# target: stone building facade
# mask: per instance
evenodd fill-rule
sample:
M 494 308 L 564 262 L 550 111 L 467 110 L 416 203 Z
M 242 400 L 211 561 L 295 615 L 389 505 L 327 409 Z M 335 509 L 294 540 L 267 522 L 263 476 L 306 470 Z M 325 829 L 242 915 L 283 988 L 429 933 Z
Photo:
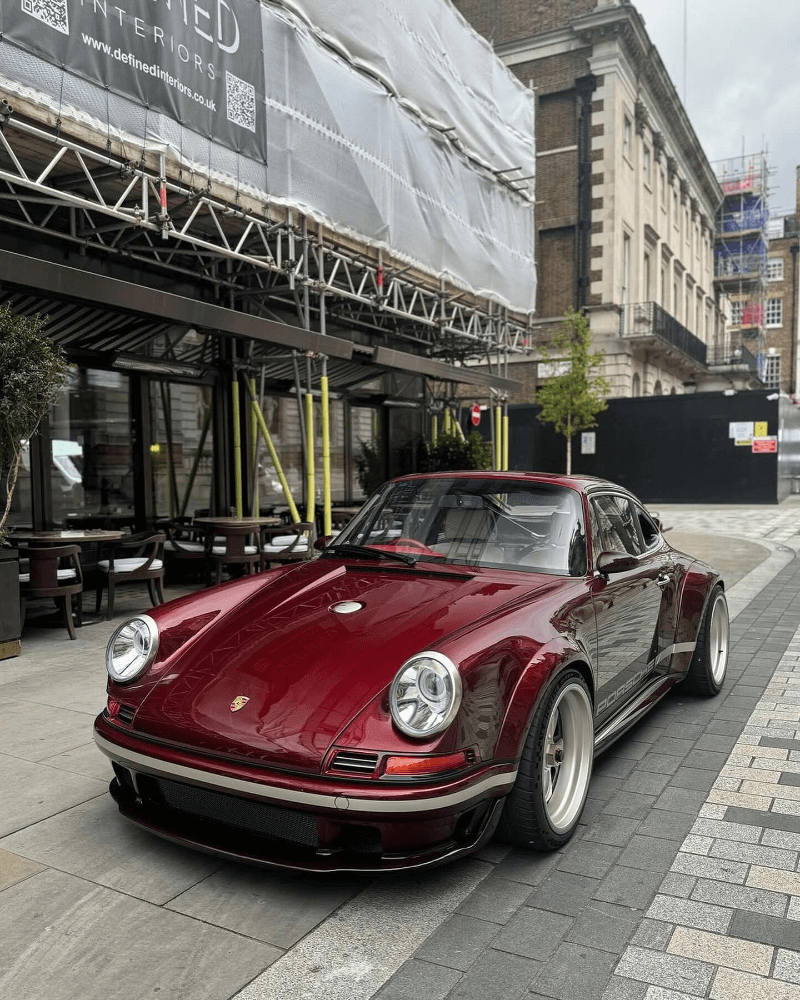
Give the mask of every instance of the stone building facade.
M 797 170 L 796 212 L 779 220 L 779 234 L 770 236 L 767 260 L 767 282 L 764 331 L 766 350 L 763 360 L 762 379 L 768 387 L 777 388 L 796 397 L 800 396 L 800 377 L 798 351 L 798 325 L 800 321 L 800 264 L 797 257 L 800 252 L 800 166 Z
M 583 309 L 589 317 L 594 344 L 605 352 L 604 371 L 615 397 L 678 393 L 702 388 L 710 352 L 724 334 L 724 312 L 715 296 L 713 219 L 722 191 L 672 83 L 635 7 L 623 0 L 453 0 L 466 18 L 491 41 L 508 66 L 536 91 L 536 216 L 538 284 L 535 340 L 548 341 L 568 308 Z M 523 387 L 511 402 L 528 401 L 549 371 L 528 359 L 510 366 Z

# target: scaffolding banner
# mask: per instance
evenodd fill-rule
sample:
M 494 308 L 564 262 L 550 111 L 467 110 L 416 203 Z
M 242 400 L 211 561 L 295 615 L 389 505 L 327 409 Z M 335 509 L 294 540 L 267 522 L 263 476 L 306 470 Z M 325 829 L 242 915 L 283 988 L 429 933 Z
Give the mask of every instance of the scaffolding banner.
M 149 0 L 134 7 L 136 16 L 120 11 L 121 0 L 2 0 L 0 7 L 0 96 L 19 97 L 51 109 L 67 134 L 70 119 L 95 132 L 98 148 L 118 139 L 132 159 L 136 147 L 162 151 L 179 162 L 189 188 L 221 181 L 242 193 L 298 212 L 355 242 L 388 250 L 395 259 L 462 289 L 519 311 L 533 311 L 536 295 L 532 177 L 534 173 L 533 99 L 445 0 L 397 0 L 404 28 L 396 31 L 397 19 L 374 21 L 374 0 L 351 0 L 326 13 L 323 4 L 302 3 L 302 13 L 256 0 Z M 333 30 L 332 14 L 350 11 L 337 36 L 308 21 L 314 14 Z M 194 81 L 191 97 L 152 70 L 154 65 L 174 80 Z M 357 25 L 368 24 L 376 40 L 356 46 Z M 366 60 L 378 48 L 392 54 L 383 65 Z M 439 48 L 447 45 L 448 67 L 440 68 Z M 151 54 L 163 50 L 160 63 Z
M 127 11 L 111 0 L 19 0 L 3 4 L 2 27 L 4 38 L 31 53 L 62 66 L 79 77 L 166 114 L 195 131 L 234 150 L 259 157 L 265 156 L 262 39 L 260 4 L 255 0 L 158 0 Z

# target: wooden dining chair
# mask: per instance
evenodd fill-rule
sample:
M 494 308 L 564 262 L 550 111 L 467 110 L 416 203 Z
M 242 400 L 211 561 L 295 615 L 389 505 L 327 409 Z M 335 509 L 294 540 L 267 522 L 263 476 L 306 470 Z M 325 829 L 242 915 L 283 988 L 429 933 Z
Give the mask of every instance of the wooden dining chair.
M 95 613 L 100 613 L 103 589 L 107 587 L 108 595 L 106 619 L 111 619 L 113 612 L 116 586 L 120 583 L 146 581 L 152 605 L 155 606 L 164 602 L 162 583 L 164 575 L 164 545 L 166 536 L 163 532 L 132 535 L 115 544 L 108 557 L 97 562 L 98 578 Z
M 80 546 L 73 544 L 68 545 L 20 548 L 21 567 L 27 566 L 27 571 L 22 567 L 19 575 L 21 620 L 24 625 L 28 599 L 37 598 L 52 598 L 62 608 L 64 620 L 70 639 L 76 639 L 72 610 L 72 599 L 77 596 L 78 616 L 80 621 L 83 584 L 83 576 L 80 558 Z
M 167 581 L 183 578 L 185 574 L 195 572 L 207 577 L 208 571 L 205 540 L 207 532 L 203 526 L 194 524 L 192 517 L 177 517 L 158 523 L 159 530 L 163 530 L 166 537 L 164 548 Z
M 316 528 L 313 522 L 300 522 L 289 525 L 262 527 L 260 537 L 260 566 L 262 570 L 272 564 L 284 565 L 290 563 L 310 560 L 317 555 L 314 545 L 317 535 Z
M 209 530 L 206 542 L 206 556 L 216 584 L 221 582 L 223 568 L 233 567 L 242 568 L 248 574 L 256 573 L 259 562 L 259 549 L 253 542 L 253 536 L 258 534 L 252 525 L 216 524 Z

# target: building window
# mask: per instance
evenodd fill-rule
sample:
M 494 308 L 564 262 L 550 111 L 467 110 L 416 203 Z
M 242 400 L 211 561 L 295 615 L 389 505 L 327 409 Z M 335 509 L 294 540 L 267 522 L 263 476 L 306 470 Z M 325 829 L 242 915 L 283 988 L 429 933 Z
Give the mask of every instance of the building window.
M 772 354 L 768 353 L 764 358 L 762 376 L 762 380 L 768 388 L 779 388 L 781 375 L 781 356 L 778 354 Z
M 639 373 L 634 373 L 632 381 L 632 396 L 637 397 L 641 395 L 641 379 Z
M 630 160 L 631 152 L 632 126 L 631 119 L 626 115 L 624 116 L 623 131 L 623 144 L 622 149 L 623 155 Z
M 731 302 L 731 314 L 730 321 L 732 326 L 736 327 L 740 327 L 742 324 L 743 306 L 743 302 L 740 300 Z
M 661 271 L 661 302 L 664 308 L 668 308 L 668 295 L 669 293 L 668 288 L 667 267 L 662 264 Z
M 767 262 L 767 277 L 769 281 L 781 281 L 784 277 L 784 262 L 782 258 L 769 258 Z
M 766 321 L 765 325 L 768 327 L 779 327 L 783 325 L 783 298 L 768 298 L 766 308 Z
M 651 295 L 651 259 L 650 254 L 645 253 L 643 263 L 643 301 L 650 301 Z
M 678 200 L 678 191 L 673 185 L 672 196 L 673 223 L 676 228 L 679 226 L 678 210 L 679 205 Z
M 643 147 L 643 162 L 642 160 L 643 176 L 644 182 L 649 186 L 651 183 L 651 152 L 650 147 L 645 144 Z
M 677 278 L 673 278 L 673 295 L 672 310 L 673 316 L 676 320 L 679 319 L 678 311 L 679 307 L 679 283 Z
M 630 264 L 631 238 L 627 233 L 623 233 L 623 240 L 622 278 L 622 305 L 628 304 L 629 299 L 630 277 Z
M 660 169 L 660 200 L 662 208 L 666 210 L 666 195 L 667 187 L 666 172 L 663 166 Z

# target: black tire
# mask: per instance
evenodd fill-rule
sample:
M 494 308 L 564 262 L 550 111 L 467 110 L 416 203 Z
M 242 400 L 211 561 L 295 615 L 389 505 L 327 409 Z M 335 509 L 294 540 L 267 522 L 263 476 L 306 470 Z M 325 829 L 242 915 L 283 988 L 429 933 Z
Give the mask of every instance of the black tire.
M 723 589 L 719 584 L 712 589 L 698 632 L 696 647 L 685 679 L 686 685 L 691 692 L 700 696 L 711 697 L 719 693 L 723 685 L 727 668 L 728 656 L 730 643 L 728 606 Z
M 536 711 L 525 744 L 515 785 L 507 797 L 499 827 L 500 837 L 516 846 L 546 851 L 558 849 L 570 839 L 580 819 L 588 790 L 592 769 L 594 746 L 593 708 L 588 685 L 578 670 L 568 669 L 557 676 Z

